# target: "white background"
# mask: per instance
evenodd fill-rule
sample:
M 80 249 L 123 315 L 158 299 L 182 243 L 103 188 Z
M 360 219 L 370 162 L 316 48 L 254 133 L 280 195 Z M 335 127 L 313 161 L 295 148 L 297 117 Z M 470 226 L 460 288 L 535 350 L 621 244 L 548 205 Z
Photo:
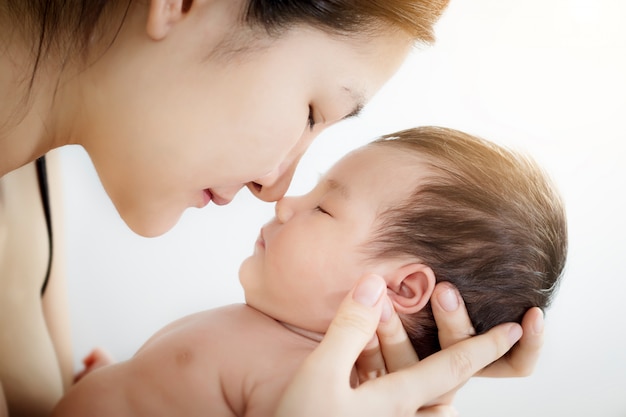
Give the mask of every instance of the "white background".
M 316 141 L 298 169 L 290 193 L 305 193 L 332 163 L 349 150 L 381 134 L 416 125 L 435 124 L 448 126 L 529 151 L 550 171 L 564 195 L 569 215 L 570 249 L 566 275 L 552 309 L 548 310 L 546 343 L 534 375 L 520 380 L 473 379 L 459 394 L 455 403 L 463 416 L 500 417 L 585 416 L 626 417 L 626 343 L 624 319 L 626 269 L 625 204 L 626 180 L 626 3 L 620 0 L 454 0 L 437 27 L 438 41 L 433 47 L 416 51 L 392 81 L 374 99 L 359 119 L 331 128 Z M 161 238 L 145 239 L 132 234 L 122 223 L 101 187 L 86 155 L 80 148 L 63 149 L 66 177 L 68 270 L 76 364 L 95 345 L 105 346 L 119 359 L 128 358 L 153 332 L 174 319 L 194 311 L 243 300 L 236 275 L 240 262 L 251 252 L 259 227 L 273 214 L 273 206 L 255 200 L 245 191 L 229 206 L 187 211 L 176 228 Z

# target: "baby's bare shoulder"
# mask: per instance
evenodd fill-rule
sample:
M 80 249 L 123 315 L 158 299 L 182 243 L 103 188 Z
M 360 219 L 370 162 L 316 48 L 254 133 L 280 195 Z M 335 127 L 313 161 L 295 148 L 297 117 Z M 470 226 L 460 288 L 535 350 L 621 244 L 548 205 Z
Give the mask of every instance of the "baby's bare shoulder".
M 214 344 L 216 340 L 238 342 L 242 336 L 249 340 L 257 332 L 263 334 L 268 330 L 283 331 L 283 327 L 274 320 L 262 313 L 244 304 L 233 304 L 188 315 L 169 324 L 153 335 L 140 350 L 141 351 L 157 343 L 183 344 L 187 342 L 193 342 L 195 346 L 204 346 L 204 344 Z
M 226 407 L 237 414 L 245 410 L 247 402 L 260 381 L 268 380 L 268 363 L 272 363 L 271 369 L 289 368 L 288 373 L 292 372 L 293 365 L 289 366 L 283 362 L 288 349 L 284 341 L 293 338 L 293 334 L 271 318 L 244 304 L 237 304 L 200 312 L 183 318 L 167 326 L 150 339 L 131 360 L 135 374 L 150 382 L 143 384 L 150 392 L 168 392 L 175 398 L 181 399 L 181 403 L 175 406 L 186 408 L 193 406 L 200 410 L 214 410 L 208 415 L 224 415 Z M 146 393 L 145 398 L 153 396 Z

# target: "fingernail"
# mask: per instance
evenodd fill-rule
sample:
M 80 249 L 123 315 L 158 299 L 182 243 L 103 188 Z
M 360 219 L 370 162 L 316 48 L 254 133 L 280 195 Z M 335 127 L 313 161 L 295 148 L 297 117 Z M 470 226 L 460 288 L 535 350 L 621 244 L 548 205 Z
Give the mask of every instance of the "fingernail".
M 509 332 L 509 339 L 512 345 L 518 341 L 521 338 L 522 334 L 522 330 L 521 326 L 512 324 L 510 329 Z
M 393 307 L 389 298 L 385 296 L 385 301 L 384 299 L 383 303 L 380 321 L 383 322 L 387 322 L 391 318 L 393 310 Z
M 353 293 L 353 299 L 364 306 L 370 307 L 374 306 L 381 296 L 386 287 L 384 280 L 380 277 L 376 275 L 370 275 L 362 280 L 357 286 Z
M 544 328 L 544 318 L 543 311 L 541 311 L 541 315 L 540 319 L 535 321 L 533 328 L 534 332 L 537 334 L 539 334 L 543 332 Z
M 456 311 L 459 306 L 458 298 L 456 293 L 453 289 L 449 288 L 442 293 L 438 294 L 438 299 L 439 303 L 445 311 L 450 312 Z

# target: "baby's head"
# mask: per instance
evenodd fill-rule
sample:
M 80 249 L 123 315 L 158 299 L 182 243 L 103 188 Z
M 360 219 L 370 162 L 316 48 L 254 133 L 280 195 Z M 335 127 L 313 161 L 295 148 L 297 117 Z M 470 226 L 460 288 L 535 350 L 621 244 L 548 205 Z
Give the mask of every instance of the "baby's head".
M 347 155 L 334 166 L 311 192 L 301 197 L 286 198 L 276 203 L 276 217 L 263 228 L 254 254 L 241 265 L 240 276 L 248 304 L 279 320 L 307 330 L 324 333 L 343 298 L 360 277 L 370 272 L 383 276 L 387 283 L 389 297 L 400 315 L 420 358 L 439 350 L 436 328 L 428 301 L 436 282 L 449 281 L 459 288 L 477 332 L 481 333 L 502 322 L 519 321 L 529 307 L 548 307 L 565 263 L 567 244 L 567 231 L 563 205 L 555 189 L 540 168 L 527 158 L 490 143 L 455 130 L 424 126 L 388 135 Z
M 402 148 L 407 152 L 418 154 L 425 164 L 429 174 L 402 203 L 382 213 L 369 249 L 373 257 L 384 259 L 412 254 L 432 269 L 438 282 L 449 281 L 459 289 L 477 333 L 481 334 L 498 324 L 511 321 L 520 322 L 525 312 L 533 305 L 544 309 L 549 306 L 565 265 L 567 250 L 567 225 L 563 204 L 554 186 L 539 166 L 527 157 L 478 138 L 454 130 L 439 128 L 421 128 L 408 130 L 383 137 L 370 146 Z M 402 316 L 403 322 L 420 357 L 424 357 L 440 349 L 430 304 L 415 314 Z

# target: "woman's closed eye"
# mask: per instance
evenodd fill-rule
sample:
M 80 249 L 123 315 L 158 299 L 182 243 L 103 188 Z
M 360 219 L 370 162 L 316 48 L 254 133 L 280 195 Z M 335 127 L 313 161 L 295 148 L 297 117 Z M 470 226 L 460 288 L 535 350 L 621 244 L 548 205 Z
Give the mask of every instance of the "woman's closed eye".
M 312 106 L 309 106 L 308 121 L 308 126 L 310 130 L 314 130 L 313 129 L 316 123 L 314 118 Z

